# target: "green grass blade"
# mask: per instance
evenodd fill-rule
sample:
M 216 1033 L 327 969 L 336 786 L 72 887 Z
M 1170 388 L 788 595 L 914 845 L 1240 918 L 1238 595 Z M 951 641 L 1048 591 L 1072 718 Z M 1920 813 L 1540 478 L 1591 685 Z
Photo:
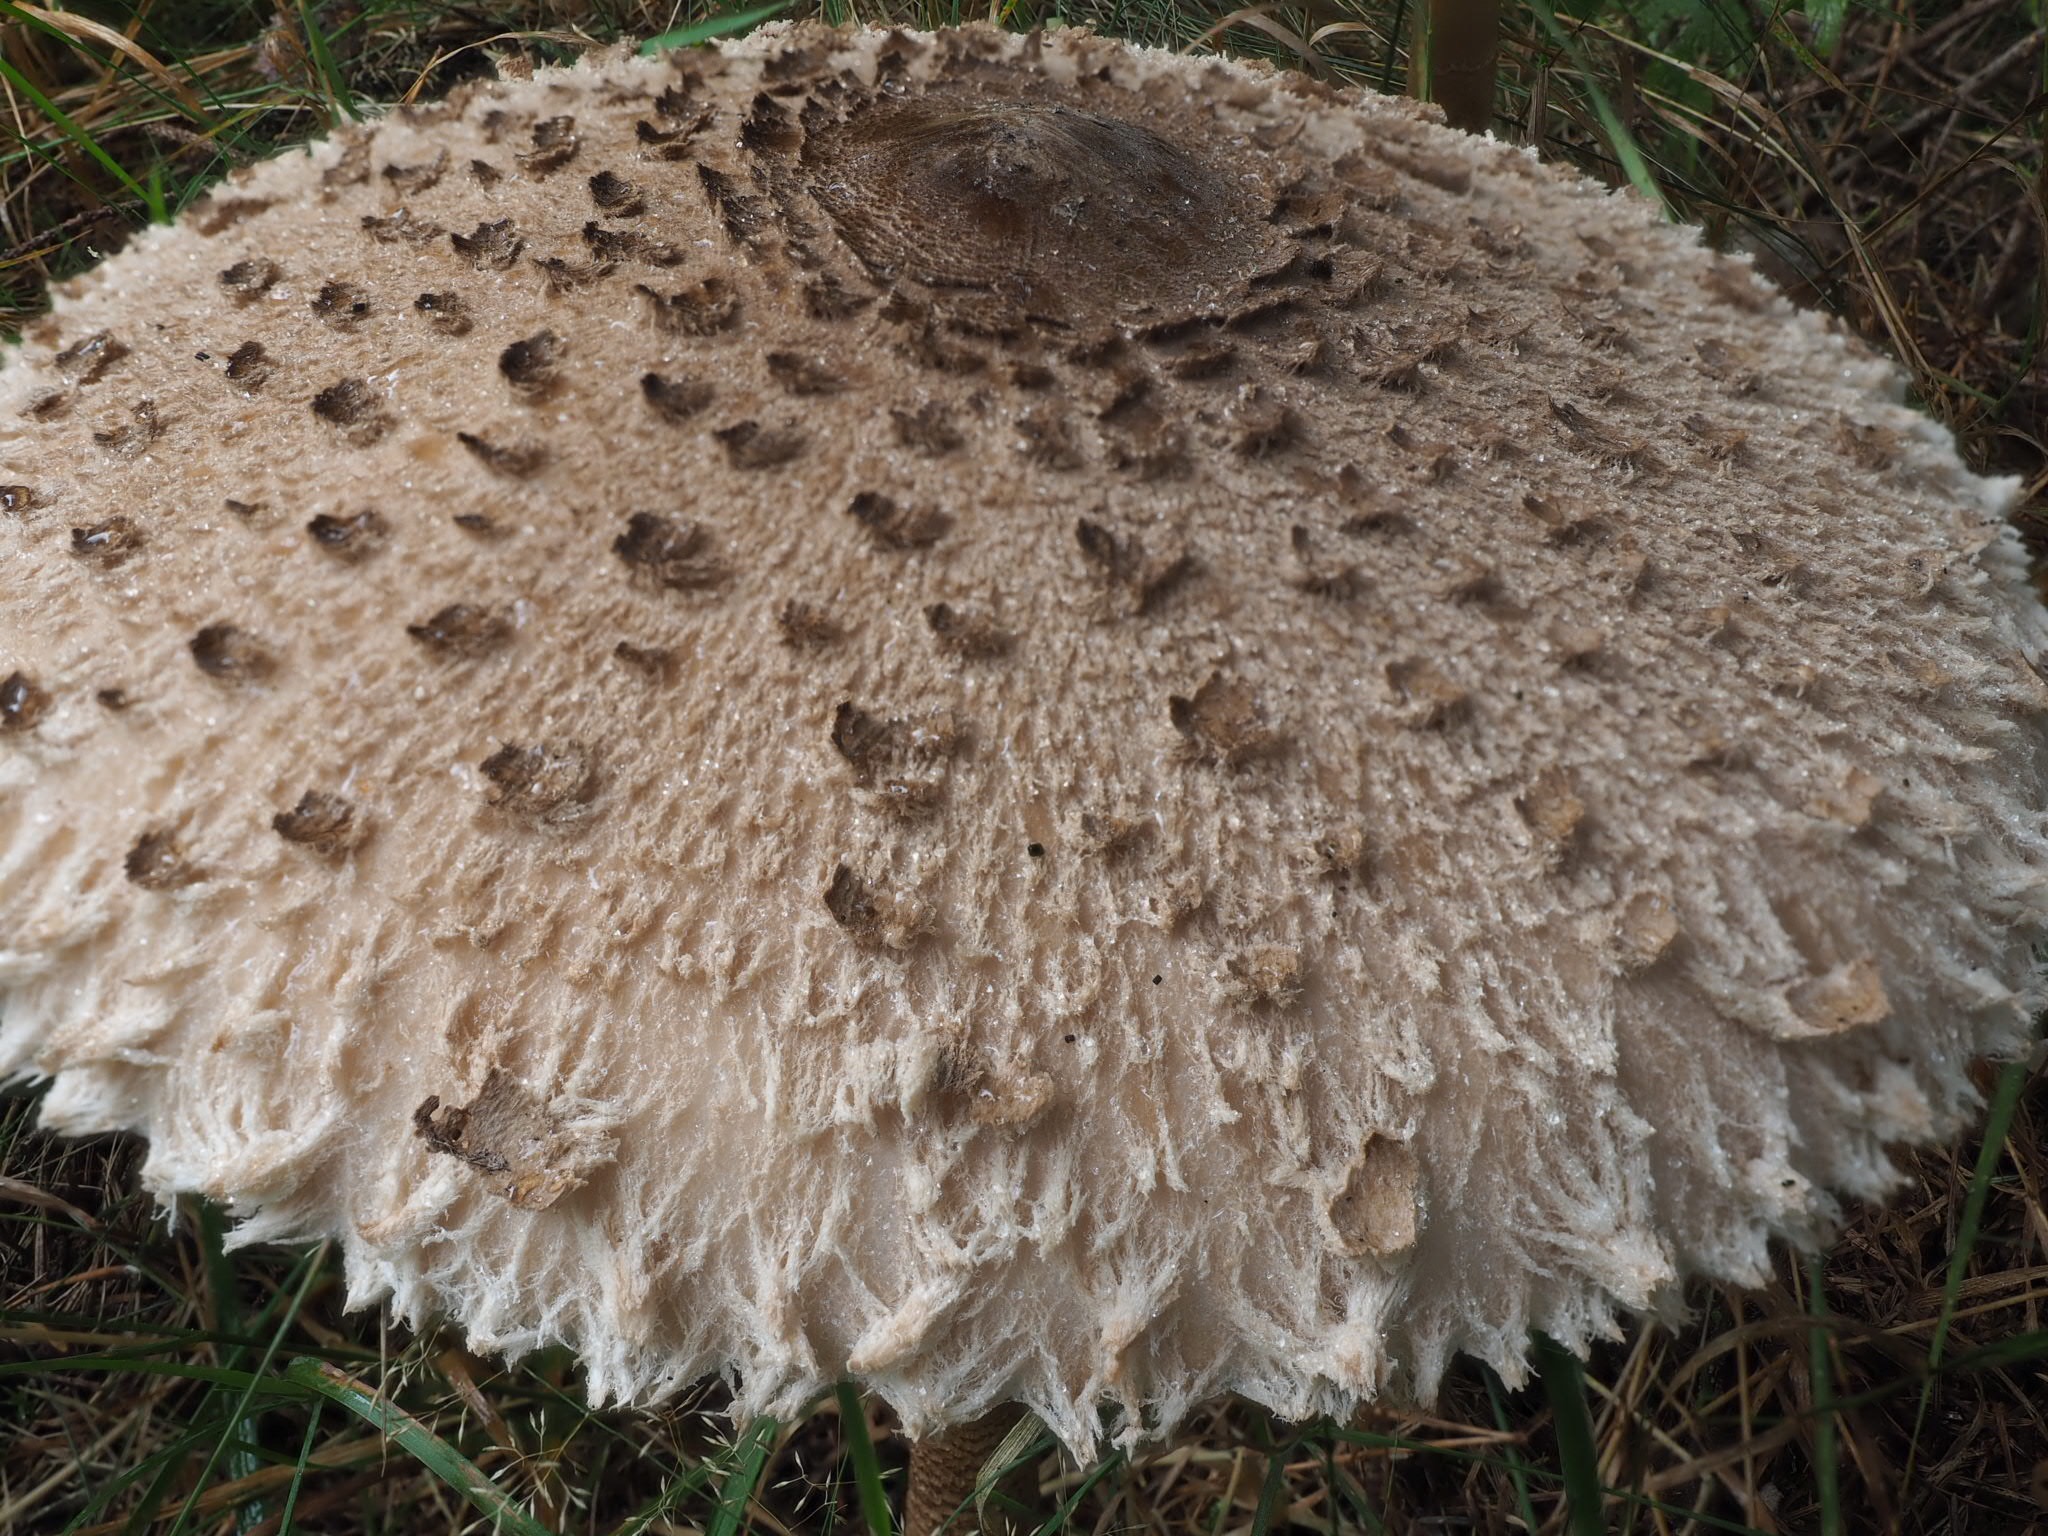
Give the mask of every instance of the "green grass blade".
M 1847 17 L 1847 0 L 1808 0 L 1805 9 L 1813 29 L 1813 50 L 1821 55 L 1831 54 L 1840 40 Z
M 235 1271 L 226 1251 L 226 1223 L 221 1207 L 210 1201 L 199 1201 L 197 1222 L 207 1287 L 207 1322 L 216 1334 L 240 1335 L 245 1326 L 239 1301 Z M 253 1449 L 243 1448 L 230 1453 L 224 1475 L 232 1482 L 258 1472 L 263 1462 Z M 236 1529 L 245 1530 L 263 1521 L 267 1514 L 260 1500 L 251 1500 L 236 1509 Z M 236 1433 L 252 1447 L 261 1441 L 260 1414 L 252 1414 L 236 1428 Z M 239 1366 L 246 1350 L 239 1346 L 226 1346 L 218 1354 L 222 1365 Z M 291 1313 L 296 1314 L 316 1266 L 308 1264 Z M 266 1366 L 282 1338 L 281 1330 L 272 1340 L 265 1357 Z M 244 1405 L 252 1395 L 246 1388 L 243 1394 Z
M 638 51 L 642 56 L 650 56 L 666 50 L 694 46 L 717 38 L 742 34 L 788 9 L 794 0 L 773 0 L 773 3 L 756 6 L 745 10 L 708 18 L 658 35 L 645 41 Z
M 1577 39 L 1560 24 L 1551 0 L 1529 0 L 1528 8 L 1578 70 L 1581 85 L 1630 184 L 1668 217 L 1672 214 L 1655 175 L 1643 153 L 1606 94 L 1597 83 L 1597 74 L 1586 57 Z
M 2011 1062 L 2000 1073 L 1993 1096 L 1944 1283 L 1942 1304 L 1929 1346 L 1926 1377 L 1923 1381 L 1900 1487 L 1909 1490 L 1922 1433 L 1944 1357 L 1947 1338 L 1976 1241 L 1994 1173 L 2004 1153 L 2004 1143 L 2030 1071 L 2026 1060 Z
M 247 1371 L 216 1367 L 199 1366 L 115 1353 L 96 1355 L 8 1362 L 0 1365 L 0 1379 L 14 1376 L 97 1371 L 118 1371 L 177 1377 L 234 1388 L 253 1386 L 254 1391 L 291 1396 L 298 1395 L 293 1388 L 275 1381 L 266 1382 Z
M 319 1425 L 324 1412 L 325 1400 L 315 1398 L 311 1408 L 306 1429 L 281 1513 L 278 1536 L 291 1536 L 294 1514 L 305 1472 L 310 1462 Z
M 1542 1389 L 1551 1407 L 1567 1501 L 1568 1529 L 1576 1536 L 1603 1536 L 1603 1498 L 1590 1411 L 1587 1403 L 1581 1363 L 1575 1355 L 1541 1332 L 1533 1336 Z
M 518 1536 L 550 1536 L 545 1527 L 524 1510 L 495 1481 L 417 1419 L 397 1407 L 384 1396 L 322 1360 L 300 1356 L 284 1372 L 287 1380 L 342 1405 L 393 1441 L 451 1489 L 495 1522 L 496 1530 Z
M 1251 1525 L 1252 1536 L 1268 1536 L 1274 1528 L 1275 1513 L 1280 1504 L 1284 1487 L 1287 1453 L 1294 1443 L 1290 1440 L 1285 1440 L 1266 1452 L 1266 1467 Z
M 1126 1464 L 1126 1453 L 1116 1450 L 1097 1463 L 1080 1481 L 1068 1496 L 1037 1530 L 1036 1536 L 1060 1536 L 1068 1530 L 1069 1523 L 1082 1502 L 1098 1483 Z
M 760 1480 L 780 1428 L 776 1420 L 765 1415 L 748 1426 L 737 1445 L 734 1464 L 721 1483 L 717 1498 L 717 1509 L 707 1536 L 737 1536 L 746 1515 L 747 1507 Z
M 2033 1363 L 2048 1358 L 2048 1330 L 2035 1330 L 2014 1335 L 1945 1361 L 1946 1368 L 1950 1374 L 1973 1372 Z
M 351 120 L 360 117 L 354 95 L 307 0 L 297 0 L 297 13 L 314 65 L 336 111 Z
M 1504 1458 L 1516 1497 L 1517 1507 L 1526 1529 L 1533 1532 L 1540 1529 L 1530 1492 L 1527 1464 L 1518 1446 L 1511 1443 L 1504 1447 Z M 1481 1365 L 1482 1370 L 1496 1426 L 1505 1434 L 1510 1431 L 1510 1422 L 1499 1377 L 1492 1367 Z
M 836 1390 L 841 1432 L 854 1471 L 859 1502 L 868 1536 L 894 1536 L 894 1527 L 881 1469 L 867 1424 L 864 1407 L 858 1389 L 851 1382 L 841 1382 Z
M 1839 1478 L 1839 1451 L 1835 1410 L 1830 1331 L 1824 1321 L 1830 1315 L 1824 1286 L 1825 1268 L 1821 1255 L 1810 1255 L 1807 1261 L 1808 1311 L 1815 1324 L 1809 1328 L 1809 1370 L 1815 1417 L 1813 1463 L 1816 1501 L 1820 1512 L 1820 1536 L 1843 1536 Z
M 1365 1489 L 1349 1475 L 1336 1458 L 1334 1436 L 1324 1439 L 1325 1476 L 1335 1502 L 1345 1506 L 1353 1523 L 1370 1536 L 1383 1536 L 1387 1529 Z
M 120 182 L 135 198 L 152 207 L 152 217 L 160 217 L 160 203 L 151 203 L 145 188 L 92 137 L 49 99 L 18 69 L 4 57 L 0 57 L 0 75 L 32 102 L 34 106 L 80 148 Z
M 730 1451 L 724 1456 L 713 1458 L 700 1464 L 668 1484 L 661 1493 L 614 1529 L 610 1536 L 644 1536 L 659 1522 L 664 1522 L 671 1511 L 705 1487 L 723 1469 L 730 1457 Z
M 279 1320 L 261 1358 L 239 1398 L 168 1535 L 182 1536 L 199 1498 L 210 1483 L 214 1469 L 233 1442 L 246 1432 L 246 1444 L 255 1445 L 257 1416 L 250 1411 L 258 1385 L 268 1379 L 270 1367 L 290 1327 L 297 1318 L 313 1282 L 321 1270 L 327 1250 L 324 1243 L 299 1260 L 300 1276 L 291 1302 Z M 252 1506 L 243 1506 L 237 1513 L 238 1529 L 254 1523 Z M 252 1450 L 242 1471 L 253 1471 L 261 1462 Z M 227 1270 L 224 1281 L 232 1295 L 233 1273 Z M 219 1223 L 216 1211 L 211 1238 L 219 1237 Z M 212 1277 L 219 1284 L 222 1277 Z

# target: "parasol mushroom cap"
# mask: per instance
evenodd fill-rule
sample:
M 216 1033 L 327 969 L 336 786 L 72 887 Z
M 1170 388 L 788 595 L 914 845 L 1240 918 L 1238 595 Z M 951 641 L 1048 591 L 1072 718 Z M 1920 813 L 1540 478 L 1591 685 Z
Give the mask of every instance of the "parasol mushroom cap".
M 1158 1432 L 1223 1390 L 1299 1418 L 1381 1394 L 1426 1398 L 1461 1350 L 1519 1381 L 1528 1329 L 1582 1348 L 1626 1310 L 1673 1310 L 1686 1275 L 1759 1281 L 1771 1241 L 1820 1242 L 1842 1196 L 1879 1197 L 1897 1180 L 1886 1145 L 1952 1136 L 1976 1104 L 1968 1064 L 2022 1047 L 2041 992 L 2043 615 L 2005 515 L 2015 487 L 1970 475 L 1885 361 L 1643 206 L 1393 100 L 1084 35 L 836 33 L 797 25 L 703 54 L 621 58 L 465 91 L 254 168 L 61 292 L 0 382 L 0 1071 L 47 1079 L 47 1125 L 145 1134 L 149 1187 L 229 1201 L 243 1241 L 337 1237 L 354 1301 L 454 1316 L 481 1348 L 574 1347 L 596 1398 L 650 1399 L 713 1371 L 736 1375 L 742 1409 L 786 1412 L 848 1373 L 885 1394 L 916 1433 L 1021 1399 L 1077 1450 Z

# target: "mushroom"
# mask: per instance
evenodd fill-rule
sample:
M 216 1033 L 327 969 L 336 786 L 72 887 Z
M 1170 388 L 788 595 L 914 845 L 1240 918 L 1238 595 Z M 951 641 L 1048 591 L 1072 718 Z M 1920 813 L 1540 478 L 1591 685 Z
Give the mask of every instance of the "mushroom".
M 594 1399 L 646 1399 L 723 1370 L 743 1411 L 790 1411 L 837 1377 L 860 1378 L 919 1436 L 1022 1402 L 1076 1452 L 1156 1434 L 1225 1390 L 1298 1418 L 1384 1394 L 1427 1399 L 1460 1351 L 1520 1381 L 1531 1328 L 1581 1350 L 1627 1311 L 1672 1312 L 1687 1275 L 1760 1282 L 1771 1240 L 1820 1243 L 1839 1207 L 1898 1181 L 1886 1146 L 1951 1137 L 1977 1105 L 1967 1066 L 2025 1043 L 2044 928 L 2041 611 L 2006 513 L 2015 487 L 1971 475 L 1886 362 L 1645 207 L 1395 100 L 1091 37 L 790 28 L 711 52 L 624 58 L 464 90 L 256 167 L 70 285 L 0 379 L 0 1071 L 47 1079 L 46 1125 L 145 1134 L 147 1185 L 230 1202 L 246 1239 L 338 1238 L 354 1300 L 455 1317 L 479 1348 L 575 1347 Z

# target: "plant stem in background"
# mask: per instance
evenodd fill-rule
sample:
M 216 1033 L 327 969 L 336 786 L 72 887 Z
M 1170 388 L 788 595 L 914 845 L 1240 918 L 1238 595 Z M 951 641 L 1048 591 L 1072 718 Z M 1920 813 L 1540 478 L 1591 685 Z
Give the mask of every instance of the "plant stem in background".
M 1500 0 L 1430 0 L 1428 20 L 1428 96 L 1442 107 L 1450 126 L 1473 132 L 1483 132 L 1490 126 L 1495 88 L 1500 20 Z

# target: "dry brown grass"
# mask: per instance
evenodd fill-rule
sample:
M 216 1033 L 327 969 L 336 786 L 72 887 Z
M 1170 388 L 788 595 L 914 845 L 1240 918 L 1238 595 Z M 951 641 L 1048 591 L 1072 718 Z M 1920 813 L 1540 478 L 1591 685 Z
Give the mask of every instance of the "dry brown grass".
M 863 1520 L 835 1402 L 775 1434 L 751 1501 L 720 1500 L 728 1426 L 716 1387 L 657 1412 L 588 1412 L 568 1360 L 545 1355 L 508 1370 L 439 1335 L 400 1336 L 374 1314 L 345 1315 L 329 1257 L 261 1250 L 222 1256 L 217 1215 L 190 1207 L 170 1229 L 136 1192 L 133 1143 L 54 1141 L 31 1130 L 32 1100 L 0 1102 L 0 1532 L 235 1531 L 372 1532 L 490 1527 L 429 1465 L 433 1445 L 464 1454 L 545 1531 L 604 1533 L 653 1508 L 645 1528 L 822 1531 Z M 1922 401 L 1954 426 L 1977 464 L 2022 476 L 2048 547 L 2048 276 L 2044 276 L 2043 53 L 2040 0 L 1856 9 L 1823 51 L 1806 19 L 1758 6 L 1592 5 L 1598 23 L 1546 25 L 1543 10 L 1510 4 L 1498 125 L 1619 184 L 1632 157 L 1676 211 L 1757 257 L 1804 301 L 1829 305 L 1908 367 Z M 1747 1293 L 1702 1290 L 1685 1329 L 1634 1328 L 1583 1372 L 1606 1528 L 1641 1532 L 2048 1533 L 2048 1073 L 2007 1074 L 2012 1116 L 1998 1143 L 1906 1159 L 1913 1178 L 1888 1209 L 1857 1214 L 1823 1264 L 1785 1258 L 1773 1285 Z M 318 131 L 345 102 L 431 94 L 468 75 L 678 23 L 672 7 L 649 0 L 480 0 L 449 6 L 370 0 L 271 9 L 234 0 L 0 10 L 0 326 L 37 314 L 48 281 L 83 267 L 232 164 Z M 1550 1401 L 1464 1371 L 1430 1416 L 1366 1413 L 1349 1426 L 1279 1426 L 1241 1405 L 1219 1404 L 1141 1462 L 1086 1470 L 1040 1461 L 1046 1507 L 1071 1498 L 1067 1529 L 1225 1532 L 1283 1526 L 1391 1532 L 1565 1530 L 1562 1453 Z M 1388 36 L 1394 4 L 1168 8 L 1161 0 L 1084 0 L 1063 14 L 1156 41 L 1213 36 L 1372 83 L 1399 85 L 1406 54 Z M 334 1363 L 415 1421 L 379 1428 L 281 1369 L 296 1355 Z M 938 0 L 885 0 L 858 12 L 951 20 Z M 899 1470 L 904 1451 L 878 1420 L 879 1465 Z M 1009 20 L 1043 20 L 1051 5 L 1018 4 Z

